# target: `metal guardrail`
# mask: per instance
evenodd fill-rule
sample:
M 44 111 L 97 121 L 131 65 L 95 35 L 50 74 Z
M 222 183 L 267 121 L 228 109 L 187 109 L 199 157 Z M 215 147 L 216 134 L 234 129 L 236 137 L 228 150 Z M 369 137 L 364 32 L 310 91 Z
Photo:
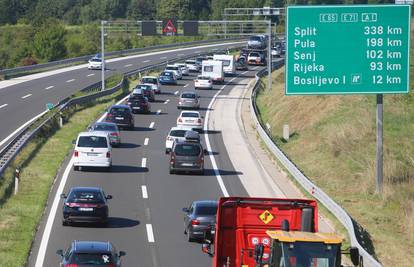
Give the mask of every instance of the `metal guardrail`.
M 47 120 L 41 117 L 30 124 L 22 131 L 0 151 L 0 179 L 4 171 L 27 143 L 40 133 L 46 126 L 50 125 L 55 116 L 47 117 Z M 57 111 L 55 115 L 57 115 L 73 105 L 78 105 L 87 103 L 98 98 L 112 94 L 122 88 L 122 84 L 126 78 L 135 75 L 139 73 L 157 69 L 169 63 L 172 63 L 188 59 L 194 57 L 194 55 L 189 55 L 187 56 L 179 57 L 172 59 L 166 60 L 160 63 L 154 64 L 125 73 L 121 82 L 112 88 L 102 91 L 98 91 L 94 93 L 74 98 L 68 98 L 64 99 L 57 104 L 55 108 Z M 80 90 L 85 92 L 97 90 L 101 87 L 101 82 L 97 82 L 86 87 Z M 28 129 L 43 119 L 45 120 L 37 127 L 31 131 Z M 207 54 L 208 52 L 200 53 L 199 55 Z
M 350 238 L 351 245 L 357 247 L 362 258 L 364 266 L 373 267 L 381 267 L 382 265 L 370 254 L 365 249 L 359 242 L 357 235 L 359 235 L 360 229 L 355 229 L 353 221 L 346 211 L 327 195 L 323 190 L 313 183 L 300 170 L 277 145 L 272 140 L 261 123 L 258 121 L 258 112 L 256 104 L 256 98 L 260 83 L 260 78 L 267 75 L 267 70 L 265 69 L 256 73 L 256 82 L 253 89 L 250 104 L 251 115 L 257 130 L 261 138 L 272 153 L 283 165 L 301 186 L 310 194 L 320 202 L 339 220 L 346 229 Z M 272 69 L 280 68 L 284 64 L 284 60 L 273 64 Z
M 163 49 L 186 46 L 190 45 L 205 44 L 232 41 L 236 41 L 246 39 L 240 36 L 239 38 L 215 39 L 197 41 L 180 43 L 168 44 L 139 48 L 123 50 L 110 52 L 105 53 L 105 57 L 119 56 L 139 53 L 154 50 Z M 45 63 L 28 66 L 24 66 L 8 69 L 0 69 L 0 75 L 6 75 L 17 74 L 27 72 L 36 71 L 53 67 L 64 66 L 70 64 L 77 63 L 86 62 L 95 55 L 87 55 L 85 56 L 73 58 L 56 61 Z

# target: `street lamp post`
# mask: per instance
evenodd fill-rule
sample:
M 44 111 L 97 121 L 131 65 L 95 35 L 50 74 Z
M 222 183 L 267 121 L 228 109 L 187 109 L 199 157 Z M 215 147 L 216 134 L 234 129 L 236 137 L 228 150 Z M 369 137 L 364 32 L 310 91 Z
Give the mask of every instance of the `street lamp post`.
M 105 90 L 105 70 L 106 66 L 105 65 L 104 48 L 104 27 L 107 22 L 105 21 L 101 21 L 101 58 L 102 62 L 101 73 L 101 89 L 102 91 Z

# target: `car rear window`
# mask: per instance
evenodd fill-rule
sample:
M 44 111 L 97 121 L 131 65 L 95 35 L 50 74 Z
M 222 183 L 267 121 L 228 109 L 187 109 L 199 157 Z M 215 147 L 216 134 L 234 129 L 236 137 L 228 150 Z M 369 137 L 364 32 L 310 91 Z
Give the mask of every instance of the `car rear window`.
M 72 256 L 71 260 L 71 264 L 88 265 L 109 265 L 114 266 L 111 264 L 115 263 L 113 261 L 112 255 L 107 253 L 103 254 L 99 253 L 74 253 Z
M 147 85 L 138 85 L 134 88 L 136 89 L 149 90 L 151 89 L 151 86 Z
M 181 96 L 181 98 L 188 98 L 195 99 L 196 97 L 196 95 L 191 93 L 183 93 Z
M 110 111 L 111 114 L 124 114 L 129 113 L 129 108 L 118 107 L 116 108 L 111 108 Z
M 183 112 L 181 115 L 181 117 L 185 117 L 198 118 L 199 116 L 199 114 L 198 113 L 188 112 Z
M 261 39 L 259 36 L 252 36 L 252 38 L 251 36 L 249 40 L 252 41 L 259 41 L 260 43 Z
M 215 215 L 217 212 L 217 206 L 197 206 L 195 210 L 195 214 L 200 215 Z
M 101 62 L 102 60 L 98 58 L 93 58 L 89 61 L 94 62 Z
M 188 60 L 184 62 L 188 63 L 186 64 L 195 64 L 195 60 Z
M 115 125 L 103 124 L 97 124 L 99 125 L 95 125 L 94 130 L 99 131 L 116 131 L 116 127 Z
M 168 66 L 170 67 L 166 67 L 166 70 L 178 70 L 178 67 Z
M 79 147 L 83 147 L 102 148 L 106 148 L 108 147 L 106 138 L 102 136 L 81 136 L 79 138 L 77 146 Z
M 99 191 L 72 191 L 69 195 L 67 199 L 68 202 L 77 203 L 92 203 L 90 204 L 103 203 L 104 201 L 102 195 Z
M 201 150 L 199 146 L 200 145 L 182 144 L 177 144 L 174 151 L 177 156 L 197 156 L 199 155 Z
M 163 71 L 162 76 L 172 76 L 172 73 L 170 72 L 164 72 Z
M 250 55 L 248 56 L 255 57 L 259 57 L 259 54 L 257 53 L 250 53 Z
M 198 76 L 197 79 L 202 80 L 210 80 L 210 77 L 204 76 Z
M 169 135 L 175 137 L 184 137 L 184 136 L 186 132 L 186 130 L 174 130 L 170 131 Z
M 157 84 L 157 79 L 155 78 L 144 78 L 143 77 L 142 82 L 145 83 Z

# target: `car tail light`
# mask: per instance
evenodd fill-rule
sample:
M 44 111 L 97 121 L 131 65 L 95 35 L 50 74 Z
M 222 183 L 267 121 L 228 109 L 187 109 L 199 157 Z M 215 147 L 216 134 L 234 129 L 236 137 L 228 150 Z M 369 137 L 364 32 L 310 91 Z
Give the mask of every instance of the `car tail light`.
M 182 118 L 178 118 L 178 122 L 182 122 Z
M 116 136 L 117 138 L 118 134 L 119 133 L 114 132 L 109 134 L 112 136 Z
M 191 221 L 191 225 L 198 225 L 201 223 L 197 220 L 194 219 Z
M 198 80 L 195 80 L 195 82 L 198 82 Z
M 202 120 L 200 119 L 198 119 L 198 123 L 202 123 Z
M 75 264 L 65 264 L 65 267 L 76 267 L 79 265 Z
M 174 138 L 169 136 L 167 138 L 168 141 L 174 141 Z
M 111 153 L 108 151 L 106 154 L 106 158 L 110 158 L 111 157 Z
M 79 207 L 79 204 L 75 203 L 65 203 L 65 205 L 72 208 L 75 207 Z
M 74 157 L 78 157 L 79 156 L 79 152 L 75 150 L 74 153 Z

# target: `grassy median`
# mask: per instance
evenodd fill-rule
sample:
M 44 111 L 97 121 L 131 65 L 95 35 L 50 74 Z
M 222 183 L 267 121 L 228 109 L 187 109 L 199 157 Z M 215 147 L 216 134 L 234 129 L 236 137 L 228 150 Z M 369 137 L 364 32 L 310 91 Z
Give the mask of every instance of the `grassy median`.
M 31 244 L 36 232 L 36 228 L 45 208 L 50 189 L 61 165 L 72 149 L 72 140 L 76 139 L 78 133 L 85 130 L 87 126 L 103 113 L 104 110 L 122 96 L 122 92 L 120 91 L 110 96 L 102 98 L 86 106 L 78 106 L 76 110 L 71 111 L 72 114 L 68 119 L 67 123 L 60 129 L 52 133 L 48 138 L 44 136 L 39 137 L 26 146 L 13 163 L 7 170 L 0 181 L 0 266 L 24 266 L 26 263 Z M 14 170 L 18 165 L 21 169 L 21 180 L 18 194 L 13 196 L 13 177 Z
M 414 182 L 414 92 L 407 95 L 384 95 L 384 190 L 382 195 L 375 194 L 376 120 L 376 103 L 375 96 L 284 96 L 284 68 L 273 73 L 274 86 L 272 90 L 261 90 L 257 100 L 262 122 L 271 124 L 272 138 L 306 175 L 349 212 L 352 217 L 369 233 L 365 237 L 366 247 L 386 266 L 411 266 L 414 259 Z M 291 137 L 288 143 L 282 140 L 282 129 L 284 124 L 289 124 Z

